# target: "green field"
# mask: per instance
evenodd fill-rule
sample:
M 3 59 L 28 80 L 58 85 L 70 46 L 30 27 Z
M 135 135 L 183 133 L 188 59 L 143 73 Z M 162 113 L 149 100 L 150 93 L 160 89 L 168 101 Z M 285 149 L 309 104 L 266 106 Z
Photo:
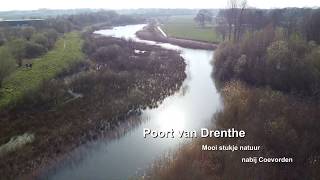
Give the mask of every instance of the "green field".
M 15 103 L 27 93 L 30 91 L 36 90 L 41 84 L 45 80 L 51 79 L 52 78 L 75 63 L 84 60 L 84 55 L 81 50 L 83 41 L 80 36 L 80 34 L 76 32 L 65 34 L 65 35 L 57 41 L 53 50 L 49 52 L 45 55 L 39 58 L 32 59 L 33 63 L 32 69 L 20 68 L 11 74 L 6 78 L 0 91 L 0 109 L 12 103 Z
M 221 37 L 217 34 L 212 26 L 207 26 L 203 28 L 202 28 L 193 20 L 194 16 L 172 16 L 167 19 L 163 20 L 163 25 L 162 27 L 166 34 L 171 37 L 181 38 L 195 40 L 213 42 L 220 42 Z

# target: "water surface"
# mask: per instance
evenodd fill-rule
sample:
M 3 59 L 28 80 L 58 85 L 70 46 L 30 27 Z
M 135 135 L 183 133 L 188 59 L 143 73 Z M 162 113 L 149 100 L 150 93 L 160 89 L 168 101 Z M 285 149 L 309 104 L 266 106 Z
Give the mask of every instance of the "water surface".
M 188 49 L 164 43 L 157 43 L 149 41 L 139 40 L 134 34 L 146 25 L 128 25 L 106 30 L 97 31 L 94 33 L 108 36 L 121 37 L 151 44 L 157 44 L 167 48 L 180 50 L 182 56 L 185 60 L 187 64 L 186 70 L 187 76 L 180 90 L 173 95 L 166 98 L 158 108 L 144 110 L 139 117 L 140 121 L 136 119 L 125 123 L 125 128 L 118 130 L 124 132 L 119 138 L 112 140 L 106 137 L 82 146 L 71 152 L 71 158 L 54 169 L 50 173 L 46 175 L 46 179 L 57 180 L 87 179 L 94 180 L 118 180 L 127 179 L 135 175 L 141 175 L 147 167 L 151 165 L 153 161 L 165 153 L 176 148 L 187 139 L 173 138 L 163 139 L 143 138 L 143 128 L 148 128 L 156 130 L 171 130 L 172 128 L 176 131 L 181 130 L 197 130 L 208 126 L 214 113 L 220 107 L 220 97 L 211 78 L 212 65 L 210 65 L 213 55 L 213 51 Z

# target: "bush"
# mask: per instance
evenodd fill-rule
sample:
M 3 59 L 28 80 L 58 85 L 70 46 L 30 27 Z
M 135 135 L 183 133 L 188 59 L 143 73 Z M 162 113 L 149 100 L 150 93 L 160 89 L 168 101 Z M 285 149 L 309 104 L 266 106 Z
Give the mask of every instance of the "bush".
M 299 92 L 308 94 L 312 94 L 312 90 L 318 85 L 315 84 L 317 80 L 316 74 L 314 74 L 314 66 L 309 62 L 305 59 L 305 55 L 307 47 L 304 46 L 299 43 L 289 43 L 282 41 L 274 41 L 270 46 L 267 51 L 267 69 L 268 75 L 266 78 L 267 80 L 267 84 L 271 85 L 273 88 L 287 92 Z
M 23 39 L 15 39 L 11 41 L 8 44 L 8 46 L 9 50 L 14 57 L 17 61 L 17 64 L 20 66 L 22 66 L 22 59 L 25 57 L 26 53 L 26 45 L 27 41 Z
M 25 96 L 19 100 L 14 108 L 16 111 L 23 110 L 33 110 L 40 111 L 47 110 L 53 107 L 57 107 L 67 100 L 67 88 L 63 81 L 54 79 L 52 80 L 47 80 L 41 83 L 41 84 L 38 89 L 30 90 L 25 93 Z
M 32 36 L 35 32 L 35 28 L 33 27 L 24 27 L 24 29 L 23 27 L 21 31 L 23 38 L 25 38 L 26 40 L 30 40 Z
M 46 36 L 42 34 L 37 34 L 32 37 L 32 42 L 36 43 L 40 45 L 44 48 L 49 49 L 50 47 L 49 41 L 48 40 Z
M 226 82 L 233 78 L 234 72 L 234 68 L 233 67 L 235 62 L 234 59 L 237 59 L 240 55 L 239 49 L 236 45 L 231 43 L 232 42 L 224 42 L 220 44 L 218 48 L 215 52 L 214 68 L 214 76 L 217 80 L 222 82 Z
M 10 53 L 6 48 L 0 48 L 0 80 L 0 88 L 2 85 L 2 83 L 5 78 L 5 77 L 9 76 L 11 72 L 15 69 L 15 61 L 13 57 Z
M 54 48 L 53 47 L 55 43 L 58 38 L 58 32 L 54 29 L 50 29 L 46 30 L 44 34 L 48 41 L 48 49 Z
M 0 33 L 0 46 L 2 46 L 6 41 L 5 37 L 1 31 Z
M 120 56 L 121 52 L 121 50 L 120 46 L 116 45 L 108 45 L 110 46 L 102 47 L 98 48 L 94 54 L 93 55 L 94 60 L 96 60 L 98 62 L 114 61 L 115 60 Z
M 27 42 L 26 45 L 26 50 L 25 48 L 26 53 L 25 57 L 28 58 L 34 58 L 38 57 L 42 55 L 47 52 L 46 48 L 39 44 L 31 42 Z

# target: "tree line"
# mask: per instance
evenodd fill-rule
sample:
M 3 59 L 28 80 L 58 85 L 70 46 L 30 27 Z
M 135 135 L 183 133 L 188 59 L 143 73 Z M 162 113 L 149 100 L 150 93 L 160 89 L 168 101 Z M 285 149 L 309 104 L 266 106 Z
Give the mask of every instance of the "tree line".
M 210 163 L 209 167 L 218 170 L 211 174 L 225 180 L 236 176 L 241 179 L 256 178 L 275 179 L 319 179 L 319 164 L 317 160 L 319 156 L 317 136 L 319 136 L 319 124 L 320 60 L 319 32 L 320 24 L 320 9 L 293 8 L 264 10 L 248 8 L 245 1 L 230 0 L 230 8 L 221 11 L 218 17 L 221 29 L 224 34 L 225 41 L 221 43 L 215 53 L 215 57 L 212 63 L 214 67 L 213 76 L 222 93 L 224 109 L 214 115 L 216 127 L 223 128 L 238 127 L 245 130 L 250 135 L 241 141 L 227 140 L 211 141 L 208 143 L 231 144 L 259 144 L 263 145 L 263 151 L 254 152 L 254 156 L 289 157 L 294 158 L 294 162 L 286 165 L 264 166 L 244 166 L 241 162 L 241 157 L 246 157 L 250 153 L 242 152 L 232 154 L 224 153 L 211 155 L 207 154 Z
M 251 85 L 258 86 L 268 86 L 273 89 L 306 96 L 318 97 L 320 88 L 320 56 L 319 52 L 320 22 L 320 9 L 291 8 L 283 9 L 262 10 L 258 9 L 248 9 L 245 1 L 229 0 L 230 9 L 225 9 L 220 11 L 217 17 L 220 26 L 224 26 L 224 32 L 220 31 L 227 41 L 221 43 L 215 54 L 214 67 L 214 77 L 218 83 L 224 83 L 234 79 L 241 80 Z
M 246 33 L 255 31 L 260 30 L 269 25 L 274 27 L 279 27 L 284 29 L 286 37 L 289 37 L 293 34 L 297 33 L 308 41 L 312 40 L 320 44 L 320 34 L 319 30 L 320 26 L 320 8 L 316 9 L 308 8 L 295 8 L 273 9 L 261 9 L 249 8 L 246 0 L 230 0 L 227 9 L 220 10 L 216 18 L 216 30 L 221 33 L 224 39 L 233 40 L 240 40 Z

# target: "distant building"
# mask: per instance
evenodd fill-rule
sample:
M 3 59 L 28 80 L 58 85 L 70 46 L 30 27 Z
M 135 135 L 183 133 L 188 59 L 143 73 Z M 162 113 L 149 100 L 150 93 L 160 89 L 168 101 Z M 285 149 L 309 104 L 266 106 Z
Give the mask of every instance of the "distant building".
M 0 26 L 21 26 L 36 25 L 45 23 L 45 19 L 20 19 L 6 20 L 0 19 Z

